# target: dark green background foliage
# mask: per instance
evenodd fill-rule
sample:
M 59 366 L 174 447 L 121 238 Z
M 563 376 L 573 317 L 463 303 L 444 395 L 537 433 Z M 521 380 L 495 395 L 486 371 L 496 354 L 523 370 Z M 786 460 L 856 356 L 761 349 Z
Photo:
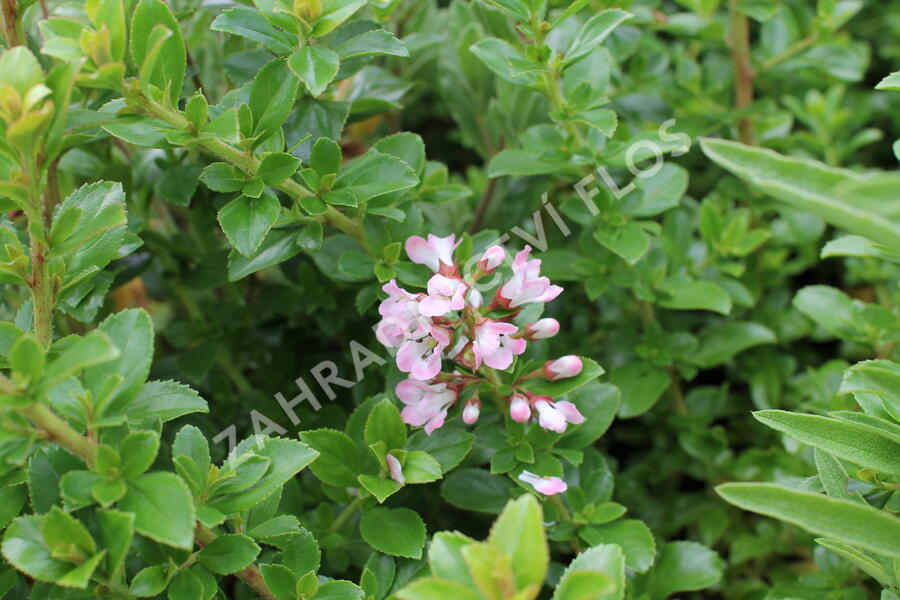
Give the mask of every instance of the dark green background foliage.
M 900 588 L 900 368 L 897 362 L 900 246 L 900 74 L 900 3 L 895 0 L 269 0 L 232 4 L 179 0 L 2 0 L 4 32 L 0 69 L 0 368 L 0 523 L 5 529 L 0 598 L 263 598 L 319 600 L 596 600 L 669 598 L 897 600 Z M 465 427 L 458 404 L 433 437 L 402 423 L 393 387 L 404 377 L 372 332 L 385 281 L 423 292 L 430 273 L 402 252 L 408 236 L 458 235 L 460 263 L 508 233 L 507 250 L 532 245 L 547 277 L 566 289 L 559 299 L 524 313 L 558 319 L 560 334 L 528 346 L 521 365 L 573 353 L 590 359 L 584 375 L 550 391 L 575 403 L 588 420 L 560 435 L 516 423 L 496 408 L 515 376 L 483 383 L 479 423 Z M 536 495 L 515 476 L 523 470 L 562 477 L 570 488 L 556 497 Z M 323 360 L 343 381 L 330 394 L 316 382 Z M 403 460 L 405 485 L 389 478 L 387 452 Z M 315 399 L 280 407 L 308 387 Z

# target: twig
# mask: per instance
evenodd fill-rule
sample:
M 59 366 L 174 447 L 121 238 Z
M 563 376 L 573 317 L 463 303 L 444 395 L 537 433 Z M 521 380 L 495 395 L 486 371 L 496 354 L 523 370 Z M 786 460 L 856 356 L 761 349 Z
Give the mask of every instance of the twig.
M 731 0 L 730 7 L 731 26 L 730 41 L 735 83 L 735 110 L 741 112 L 748 108 L 753 102 L 753 70 L 750 62 L 749 25 L 747 17 L 738 9 L 737 0 Z M 749 145 L 755 145 L 755 139 L 752 122 L 749 116 L 742 116 L 739 121 L 740 138 L 742 143 Z

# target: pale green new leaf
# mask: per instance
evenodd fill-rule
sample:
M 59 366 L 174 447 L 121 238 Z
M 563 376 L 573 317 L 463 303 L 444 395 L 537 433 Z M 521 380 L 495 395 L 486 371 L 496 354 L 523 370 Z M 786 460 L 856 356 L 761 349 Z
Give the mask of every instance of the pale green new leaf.
M 796 208 L 813 213 L 833 225 L 880 243 L 895 251 L 900 251 L 900 224 L 873 212 L 858 208 L 854 200 L 863 194 L 838 196 L 836 192 L 843 186 L 851 191 L 859 191 L 859 186 L 874 178 L 849 171 L 831 167 L 808 159 L 784 156 L 767 149 L 746 146 L 737 142 L 707 138 L 700 141 L 705 154 L 722 167 L 732 172 L 763 192 Z M 893 187 L 900 183 L 899 176 Z
M 812 533 L 837 539 L 842 542 L 895 558 L 900 558 L 900 519 L 882 511 L 847 500 L 832 498 L 819 494 L 795 490 L 777 485 L 764 483 L 726 483 L 717 487 L 716 491 L 727 501 L 741 508 L 792 523 Z

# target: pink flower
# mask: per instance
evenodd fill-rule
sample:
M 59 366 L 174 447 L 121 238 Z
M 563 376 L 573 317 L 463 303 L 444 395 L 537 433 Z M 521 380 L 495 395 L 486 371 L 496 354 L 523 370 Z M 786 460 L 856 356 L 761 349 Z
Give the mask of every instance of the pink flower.
M 476 368 L 480 367 L 482 362 L 494 369 L 507 369 L 512 363 L 514 355 L 519 355 L 524 352 L 526 345 L 526 340 L 509 337 L 519 330 L 514 324 L 485 320 L 476 325 L 473 346 Z
M 376 338 L 387 347 L 398 347 L 408 338 L 419 338 L 426 334 L 430 326 L 430 322 L 419 315 L 419 303 L 414 295 L 398 287 L 394 279 L 382 287 L 389 297 L 380 303 L 378 311 L 383 316 L 376 329 Z
M 525 331 L 528 340 L 533 340 L 546 339 L 554 336 L 558 333 L 560 326 L 559 322 L 555 319 L 551 318 L 543 318 L 526 326 Z
M 520 423 L 523 423 L 529 420 L 531 416 L 531 408 L 527 399 L 524 395 L 517 393 L 512 396 L 510 402 L 510 415 L 513 420 Z
M 583 366 L 582 361 L 578 356 L 572 355 L 566 355 L 555 360 L 546 362 L 543 369 L 545 377 L 551 381 L 555 381 L 561 379 L 576 376 L 581 373 Z
M 441 264 L 452 267 L 454 263 L 453 258 L 453 252 L 458 244 L 452 234 L 443 239 L 429 233 L 427 241 L 419 236 L 413 236 L 408 238 L 405 243 L 405 249 L 411 261 L 428 266 L 432 271 L 437 272 L 441 270 Z
M 464 423 L 471 425 L 478 421 L 480 414 L 480 402 L 477 398 L 473 398 L 468 400 L 462 412 L 462 419 Z
M 527 260 L 531 249 L 528 245 L 516 255 L 513 265 L 513 277 L 500 288 L 498 294 L 508 307 L 515 308 L 523 304 L 534 302 L 547 302 L 553 300 L 562 292 L 563 288 L 551 284 L 549 278 L 540 276 L 541 261 L 537 259 Z
M 401 413 L 404 422 L 412 426 L 420 426 L 424 425 L 426 434 L 430 436 L 433 431 L 443 425 L 449 408 L 456 400 L 457 394 L 444 383 L 429 384 L 415 379 L 408 379 L 399 383 L 395 389 L 396 396 L 406 405 Z
M 402 485 L 406 483 L 399 460 L 391 454 L 387 454 L 385 458 L 388 466 L 391 478 L 398 483 Z
M 503 247 L 498 245 L 494 245 L 489 248 L 482 254 L 481 258 L 477 264 L 478 269 L 486 274 L 490 274 L 502 264 L 506 258 L 506 253 Z
M 435 274 L 427 283 L 428 296 L 419 302 L 419 312 L 423 315 L 431 317 L 441 316 L 452 310 L 461 310 L 465 304 L 464 296 L 466 291 L 466 285 L 458 279 L 446 277 L 440 274 Z
M 553 476 L 551 477 L 543 477 L 527 471 L 523 471 L 518 477 L 518 479 L 530 485 L 539 493 L 546 495 L 554 495 L 567 491 L 567 484 L 561 478 Z
M 428 332 L 420 337 L 407 339 L 400 347 L 396 356 L 396 362 L 399 369 L 403 372 L 408 373 L 415 379 L 426 381 L 435 377 L 441 371 L 441 355 L 443 351 L 451 342 L 450 334 L 443 328 L 438 326 L 431 326 Z
M 569 423 L 576 424 L 583 423 L 585 419 L 573 403 L 566 401 L 553 402 L 549 396 L 539 396 L 535 398 L 534 407 L 537 411 L 539 415 L 539 424 L 542 428 L 553 431 L 557 433 L 564 433 Z

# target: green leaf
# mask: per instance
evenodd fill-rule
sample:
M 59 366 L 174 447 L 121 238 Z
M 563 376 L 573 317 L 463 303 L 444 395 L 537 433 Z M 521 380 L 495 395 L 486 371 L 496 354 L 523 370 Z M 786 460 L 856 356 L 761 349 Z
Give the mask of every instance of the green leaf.
M 339 144 L 330 138 L 325 137 L 321 137 L 312 145 L 310 160 L 310 167 L 318 174 L 320 178 L 330 174 L 336 174 L 340 169 L 342 158 L 342 152 Z
M 609 36 L 618 25 L 632 17 L 631 13 L 618 9 L 607 9 L 599 12 L 586 21 L 569 46 L 565 54 L 566 66 L 570 65 L 590 53 Z
M 511 557 L 517 589 L 522 589 L 532 585 L 541 586 L 549 565 L 549 551 L 543 527 L 543 514 L 539 503 L 532 495 L 526 494 L 508 503 L 492 527 L 488 541 Z
M 421 557 L 426 535 L 425 524 L 416 512 L 406 508 L 392 509 L 380 507 L 376 507 L 363 513 L 360 522 L 360 533 L 365 541 L 375 549 L 386 554 L 417 559 Z
M 408 451 L 403 461 L 402 471 L 408 484 L 416 484 L 427 483 L 439 480 L 442 475 L 442 471 L 440 463 L 426 452 L 418 451 Z
M 361 8 L 366 5 L 367 0 L 333 0 L 327 3 L 326 9 L 319 17 L 316 21 L 312 31 L 313 36 L 320 37 L 332 31 L 349 18 Z
M 151 32 L 155 27 L 163 26 L 170 31 L 171 35 L 163 41 L 159 51 L 159 58 L 155 62 L 152 73 L 142 73 L 142 77 L 147 77 L 149 81 L 161 90 L 167 90 L 171 104 L 177 105 L 182 87 L 186 68 L 186 57 L 185 46 L 178 23 L 166 4 L 161 0 L 141 0 L 134 12 L 131 25 L 131 50 L 136 64 L 141 65 L 151 50 L 150 44 Z
M 453 471 L 443 480 L 441 487 L 441 495 L 448 502 L 457 507 L 478 512 L 498 514 L 502 511 L 511 495 L 512 486 L 506 477 L 491 474 L 486 470 L 474 468 L 466 468 Z
M 274 186 L 279 184 L 292 176 L 300 166 L 301 162 L 300 160 L 289 154 L 281 152 L 267 153 L 263 158 L 255 175 L 268 185 Z
M 14 520 L 6 530 L 2 544 L 2 555 L 7 562 L 34 579 L 52 582 L 60 579 L 73 568 L 72 564 L 53 557 L 41 534 L 43 517 L 37 516 L 24 516 Z
M 889 588 L 895 586 L 894 579 L 891 574 L 886 571 L 884 565 L 876 559 L 872 558 L 869 554 L 839 540 L 826 538 L 819 538 L 815 541 L 820 545 L 836 553 L 875 579 L 885 588 Z
M 194 538 L 193 533 L 195 513 L 193 499 L 187 486 L 176 474 L 165 472 L 146 473 L 129 481 L 127 492 L 117 506 L 120 510 L 134 514 L 134 527 L 137 532 L 157 542 L 177 548 L 188 550 L 192 549 Z
M 424 451 L 437 460 L 443 473 L 448 473 L 461 463 L 471 450 L 474 442 L 474 436 L 469 432 L 444 426 L 433 432 L 431 436 L 420 430 L 409 437 L 406 447 L 407 451 Z
M 656 565 L 651 572 L 650 587 L 654 598 L 666 598 L 678 592 L 701 590 L 715 585 L 722 579 L 724 562 L 713 550 L 699 543 L 687 541 L 667 543 L 663 548 Z
M 148 598 L 156 596 L 165 590 L 169 580 L 168 575 L 168 570 L 165 565 L 155 565 L 143 569 L 135 575 L 129 587 L 129 591 L 136 597 Z
M 491 179 L 503 176 L 525 176 L 557 173 L 568 168 L 570 163 L 567 159 L 556 156 L 548 156 L 542 150 L 524 149 L 506 149 L 497 153 L 491 160 L 488 166 L 488 174 Z
M 631 265 L 636 264 L 650 248 L 650 238 L 647 232 L 636 222 L 629 222 L 622 227 L 613 227 L 603 224 L 594 231 L 594 238 L 601 244 Z
M 298 597 L 296 592 L 297 578 L 289 568 L 279 564 L 261 564 L 259 567 L 267 587 L 274 596 L 276 600 L 294 600 Z
M 212 572 L 223 575 L 237 572 L 247 567 L 253 563 L 260 552 L 260 548 L 250 537 L 240 534 L 226 534 L 219 536 L 201 550 L 198 555 L 199 562 Z
M 336 53 L 326 47 L 305 45 L 292 53 L 288 59 L 288 64 L 291 70 L 306 86 L 312 96 L 320 96 L 337 74 L 340 66 L 340 59 Z
M 890 474 L 900 473 L 900 444 L 882 436 L 879 429 L 857 423 L 841 421 L 827 417 L 776 410 L 755 411 L 754 417 L 764 424 L 789 435 L 798 441 L 815 447 L 862 467 L 866 467 Z
M 370 413 L 366 423 L 364 432 L 366 445 L 370 445 L 380 442 L 384 443 L 387 451 L 404 448 L 407 437 L 406 427 L 397 408 L 389 398 L 385 398 L 374 407 Z
M 127 416 L 131 426 L 138 426 L 149 419 L 159 417 L 163 423 L 173 420 L 187 414 L 200 412 L 204 413 L 208 412 L 208 405 L 197 392 L 188 386 L 172 381 L 151 381 L 144 384 L 135 398 L 128 407 Z
M 215 162 L 206 166 L 200 174 L 200 179 L 209 189 L 220 192 L 233 192 L 241 190 L 247 184 L 247 177 L 243 172 L 229 164 L 220 162 Z
M 300 252 L 302 248 L 297 244 L 298 235 L 296 231 L 276 229 L 270 232 L 255 253 L 251 256 L 247 257 L 239 253 L 232 253 L 229 258 L 228 273 L 229 281 L 236 281 L 259 270 L 281 263 L 291 258 Z
M 851 393 L 866 411 L 881 416 L 891 418 L 900 424 L 900 365 L 894 362 L 885 360 L 862 361 L 849 368 L 844 374 L 839 393 L 845 394 Z
M 300 432 L 300 439 L 320 454 L 310 466 L 314 474 L 325 483 L 343 488 L 355 487 L 361 468 L 358 448 L 351 438 L 342 432 L 326 429 Z
M 612 544 L 596 546 L 578 554 L 569 565 L 561 577 L 553 596 L 552 600 L 623 600 L 625 589 L 625 559 L 620 547 Z
M 270 459 L 271 467 L 251 488 L 222 495 L 210 499 L 206 504 L 226 514 L 237 512 L 253 507 L 266 499 L 317 457 L 318 453 L 307 445 L 295 440 L 276 438 L 269 438 L 257 444 L 256 440 L 261 438 L 251 437 L 237 445 L 234 456 L 238 456 L 252 449 L 257 455 Z
M 210 26 L 210 30 L 226 32 L 244 37 L 262 44 L 276 55 L 285 55 L 290 54 L 297 43 L 297 39 L 293 35 L 280 30 L 269 23 L 258 11 L 247 8 L 239 7 L 223 11 L 213 22 Z
M 86 556 L 93 555 L 97 550 L 95 542 L 85 526 L 77 519 L 57 506 L 54 506 L 44 518 L 41 526 L 41 530 L 44 541 L 48 547 L 55 556 L 65 556 L 73 551 L 68 548 L 75 548 Z
M 320 586 L 312 600 L 362 600 L 366 597 L 363 591 L 359 586 L 349 581 L 339 580 L 332 580 L 324 583 Z
M 884 89 L 889 90 L 900 90 L 900 71 L 896 71 L 884 77 L 875 87 L 875 89 L 880 90 Z
M 236 250 L 245 256 L 250 257 L 256 252 L 280 214 L 281 206 L 276 196 L 267 190 L 258 198 L 252 198 L 245 196 L 241 196 L 229 202 L 218 213 L 218 222 L 229 241 Z
M 22 335 L 11 349 L 8 358 L 10 368 L 15 372 L 24 376 L 31 382 L 36 382 L 41 376 L 44 370 L 46 360 L 46 356 L 43 350 L 33 334 L 29 332 Z
M 527 85 L 533 83 L 537 80 L 537 73 L 529 71 L 520 72 L 513 69 L 512 64 L 523 64 L 529 62 L 525 55 L 514 46 L 503 40 L 493 37 L 487 37 L 470 46 L 469 50 L 476 56 L 492 71 L 506 81 L 518 85 Z
M 895 263 L 900 262 L 900 253 L 895 252 L 884 246 L 876 243 L 862 236 L 852 235 L 844 235 L 825 244 L 820 253 L 821 258 L 827 258 L 837 256 L 850 256 L 868 258 L 875 258 L 890 261 Z
M 107 572 L 112 573 L 116 571 L 123 565 L 132 541 L 134 532 L 134 515 L 114 510 L 98 510 L 96 514 L 98 523 L 99 537 L 102 547 L 106 549 L 106 560 Z
M 417 175 L 407 163 L 392 155 L 380 152 L 375 149 L 370 149 L 364 156 L 345 165 L 336 179 L 334 190 L 341 190 L 350 193 L 361 203 L 386 194 L 410 188 L 416 186 L 419 182 Z
M 634 519 L 625 519 L 601 526 L 590 526 L 581 530 L 581 535 L 590 545 L 607 544 L 615 544 L 621 547 L 625 557 L 626 565 L 638 572 L 646 572 L 654 562 L 656 551 L 654 538 L 648 527 L 641 521 Z
M 813 285 L 804 287 L 796 293 L 792 303 L 794 307 L 832 334 L 840 338 L 855 339 L 866 336 L 854 306 L 854 301 L 838 289 L 822 285 Z
M 362 474 L 357 477 L 360 484 L 376 498 L 379 504 L 383 503 L 386 499 L 402 489 L 403 485 L 392 479 L 368 474 Z
M 716 490 L 726 501 L 741 508 L 794 524 L 812 533 L 836 539 L 844 543 L 870 550 L 896 559 L 900 557 L 900 519 L 871 507 L 847 500 L 832 498 L 819 494 L 795 490 L 773 484 L 759 483 L 728 483 L 717 486 Z
M 128 434 L 121 442 L 119 446 L 119 453 L 121 457 L 120 473 L 124 478 L 133 478 L 145 472 L 154 463 L 159 447 L 159 437 L 152 431 L 139 431 Z
M 696 350 L 688 357 L 691 362 L 705 368 L 709 368 L 726 362 L 743 351 L 755 346 L 776 343 L 777 339 L 774 333 L 766 327 L 757 323 L 738 321 L 734 321 L 715 325 L 702 333 Z
M 426 577 L 417 579 L 395 594 L 399 600 L 446 600 L 450 599 L 457 600 L 483 600 L 483 596 L 469 589 L 458 583 L 434 577 Z
M 644 414 L 654 406 L 670 384 L 670 376 L 668 370 L 643 361 L 636 361 L 614 369 L 610 373 L 609 377 L 610 383 L 616 386 L 621 392 L 622 401 L 618 415 L 620 419 L 631 418 Z
M 102 410 L 106 415 L 120 414 L 139 393 L 148 375 L 153 354 L 153 326 L 148 313 L 142 309 L 126 309 L 110 316 L 99 325 L 99 329 L 108 335 L 120 352 L 119 358 L 84 370 L 84 385 L 94 392 L 96 397 L 101 397 L 100 391 L 107 383 L 107 378 L 111 376 L 121 376 L 122 380 L 108 399 Z
M 701 146 L 706 155 L 722 167 L 742 178 L 763 192 L 798 209 L 810 212 L 835 226 L 866 237 L 895 251 L 900 251 L 900 225 L 871 211 L 858 208 L 856 200 L 860 195 L 859 186 L 871 181 L 873 177 L 831 167 L 807 159 L 782 156 L 768 149 L 751 147 L 735 142 L 705 138 L 701 140 Z
M 671 279 L 660 284 L 657 289 L 661 292 L 661 296 L 658 300 L 658 304 L 664 308 L 680 310 L 707 310 L 717 312 L 727 316 L 732 310 L 732 302 L 731 297 L 725 289 L 711 281 Z
M 298 92 L 299 82 L 288 67 L 285 59 L 279 58 L 271 61 L 262 68 L 251 83 L 250 90 L 249 107 L 254 121 L 253 134 L 257 146 L 276 132 L 285 121 L 292 108 Z
M 342 61 L 355 57 L 371 55 L 390 55 L 404 57 L 409 57 L 409 52 L 404 44 L 391 33 L 382 29 L 374 29 L 353 37 L 337 45 L 334 50 Z

